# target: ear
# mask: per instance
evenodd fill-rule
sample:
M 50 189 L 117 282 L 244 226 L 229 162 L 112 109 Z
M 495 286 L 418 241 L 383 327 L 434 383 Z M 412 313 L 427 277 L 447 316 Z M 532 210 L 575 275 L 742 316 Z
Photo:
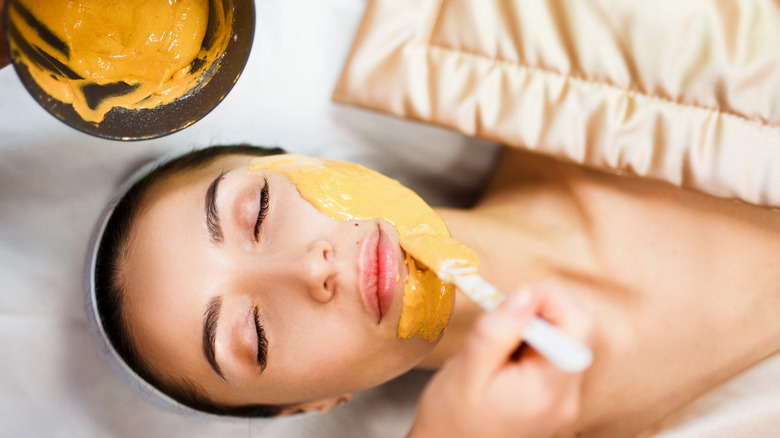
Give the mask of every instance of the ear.
M 343 395 L 311 402 L 303 403 L 290 406 L 283 408 L 281 415 L 289 415 L 297 413 L 306 412 L 314 410 L 318 410 L 320 413 L 324 413 L 335 407 L 343 406 L 351 400 L 353 396 L 352 392 L 343 394 Z

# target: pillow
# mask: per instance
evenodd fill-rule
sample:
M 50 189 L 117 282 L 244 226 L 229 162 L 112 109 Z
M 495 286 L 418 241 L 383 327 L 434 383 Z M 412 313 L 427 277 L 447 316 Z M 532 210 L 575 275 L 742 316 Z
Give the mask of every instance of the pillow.
M 650 178 L 715 195 L 773 207 L 780 206 L 780 4 L 769 0 L 735 2 L 662 0 L 651 2 L 625 2 L 618 0 L 561 1 L 449 0 L 374 0 L 369 3 L 332 98 L 336 100 L 446 127 L 465 133 L 605 170 Z

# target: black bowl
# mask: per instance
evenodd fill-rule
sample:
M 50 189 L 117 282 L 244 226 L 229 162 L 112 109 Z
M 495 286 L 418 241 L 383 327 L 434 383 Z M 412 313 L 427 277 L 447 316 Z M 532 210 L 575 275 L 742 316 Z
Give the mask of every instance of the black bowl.
M 221 58 L 212 65 L 202 67 L 205 71 L 200 81 L 189 93 L 169 103 L 148 109 L 134 110 L 117 107 L 112 108 L 99 123 L 84 120 L 74 109 L 72 105 L 61 102 L 44 91 L 32 77 L 27 66 L 21 59 L 20 51 L 25 51 L 26 56 L 36 52 L 35 48 L 25 43 L 9 18 L 11 8 L 29 13 L 24 7 L 21 0 L 8 0 L 4 17 L 4 29 L 9 55 L 18 76 L 28 91 L 39 104 L 58 119 L 77 130 L 102 138 L 127 141 L 151 139 L 174 133 L 191 125 L 206 115 L 222 101 L 238 79 L 248 59 L 254 37 L 255 13 L 253 0 L 210 0 L 209 24 L 203 44 L 211 44 L 214 33 L 215 14 L 226 14 L 232 9 L 232 22 L 229 39 L 224 53 Z M 94 85 L 84 92 L 88 99 L 100 99 L 108 95 L 123 92 L 122 86 L 130 87 L 123 83 L 104 86 Z

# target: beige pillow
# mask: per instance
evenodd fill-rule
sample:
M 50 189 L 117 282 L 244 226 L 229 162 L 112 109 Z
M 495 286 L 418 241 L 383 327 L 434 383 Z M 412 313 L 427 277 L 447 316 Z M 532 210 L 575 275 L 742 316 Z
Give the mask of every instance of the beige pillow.
M 780 206 L 780 5 L 770 0 L 717 1 L 693 0 L 626 1 L 622 0 L 555 1 L 519 0 L 370 0 L 349 56 L 333 95 L 335 100 L 447 127 L 469 134 L 611 171 L 653 178 L 716 195 L 774 207 Z

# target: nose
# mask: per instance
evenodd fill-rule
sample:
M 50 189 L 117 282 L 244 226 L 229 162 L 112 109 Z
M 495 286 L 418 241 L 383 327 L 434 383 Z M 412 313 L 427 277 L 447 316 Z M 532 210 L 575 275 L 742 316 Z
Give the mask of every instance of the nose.
M 319 240 L 312 243 L 305 251 L 304 255 L 298 260 L 291 260 L 293 272 L 300 280 L 311 297 L 317 301 L 325 304 L 331 300 L 335 291 L 337 271 L 333 259 L 333 248 L 329 242 L 323 240 Z

